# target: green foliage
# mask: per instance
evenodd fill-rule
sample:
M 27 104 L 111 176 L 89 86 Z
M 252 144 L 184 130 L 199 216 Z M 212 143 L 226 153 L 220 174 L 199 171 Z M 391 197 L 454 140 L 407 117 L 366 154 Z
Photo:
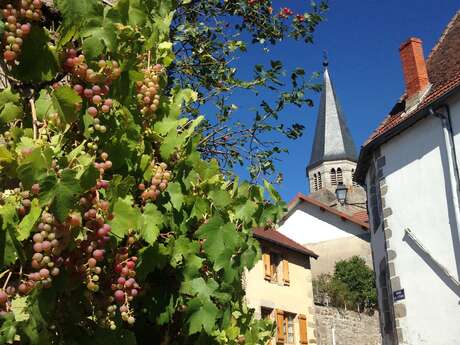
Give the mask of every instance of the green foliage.
M 260 186 L 240 180 L 225 170 L 239 160 L 238 151 L 251 140 L 255 143 L 258 135 L 273 130 L 296 137 L 300 134 L 300 126 L 289 131 L 273 123 L 286 103 L 301 105 L 307 101 L 298 80 L 304 73 L 298 70 L 291 76 L 296 94 L 284 93 L 275 108 L 264 102 L 251 130 L 243 129 L 242 146 L 235 145 L 236 136 L 222 146 L 215 139 L 230 134 L 215 128 L 228 122 L 233 108 L 221 103 L 218 120 L 201 115 L 199 109 L 207 100 L 222 98 L 228 90 L 240 88 L 256 91 L 260 87 L 268 87 L 279 93 L 283 85 L 278 78 L 283 73 L 281 62 L 272 62 L 269 68 L 257 65 L 253 81 L 238 80 L 229 62 L 237 51 L 246 51 L 248 43 L 237 37 L 248 33 L 257 42 L 275 42 L 287 36 L 308 41 L 325 8 L 313 6 L 312 14 L 293 21 L 270 13 L 268 1 L 251 6 L 245 1 L 216 1 L 120 0 L 112 3 L 93 0 L 56 0 L 54 8 L 43 9 L 44 17 L 32 23 L 30 34 L 25 37 L 15 60 L 1 66 L 12 87 L 0 92 L 0 287 L 0 343 L 18 341 L 25 344 L 142 344 L 147 339 L 163 344 L 265 344 L 274 331 L 270 322 L 254 319 L 253 311 L 245 305 L 241 275 L 260 259 L 260 249 L 251 232 L 254 227 L 276 222 L 283 212 L 282 200 L 267 180 Z M 274 170 L 271 159 L 283 149 L 272 147 L 253 151 L 251 172 L 254 178 Z M 221 31 L 230 17 L 237 20 L 236 35 Z M 213 155 L 210 150 L 225 147 L 228 159 Z M 140 100 L 149 106 L 149 114 L 139 105 Z M 21 24 L 28 19 L 19 17 Z
M 375 286 L 374 272 L 366 265 L 365 260 L 357 256 L 355 256 L 347 260 L 338 261 L 335 266 L 335 271 L 333 275 L 325 274 L 319 275 L 313 282 L 314 288 L 315 302 L 321 304 L 329 304 L 336 307 L 352 309 L 358 311 L 371 310 L 376 307 L 377 301 L 377 292 Z

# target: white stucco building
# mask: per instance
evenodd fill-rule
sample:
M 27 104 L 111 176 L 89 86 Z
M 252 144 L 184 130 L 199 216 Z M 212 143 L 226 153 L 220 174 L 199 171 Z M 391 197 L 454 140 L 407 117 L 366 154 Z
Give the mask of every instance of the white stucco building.
M 319 258 L 311 263 L 311 267 L 313 278 L 323 273 L 333 273 L 337 261 L 350 258 L 356 255 L 365 259 L 367 264 L 372 268 L 372 259 L 370 247 L 370 235 L 368 231 L 368 224 L 365 218 L 349 215 L 332 207 L 328 206 L 311 196 L 307 196 L 299 193 L 291 202 L 288 206 L 288 211 L 279 227 L 279 231 L 288 237 L 294 239 L 295 241 L 303 244 L 319 255 Z
M 289 203 L 287 212 L 279 226 L 278 231 L 297 242 L 305 245 L 319 255 L 318 260 L 312 262 L 312 273 L 314 277 L 323 273 L 333 273 L 337 261 L 350 258 L 356 255 L 364 258 L 371 268 L 372 260 L 370 246 L 364 190 L 353 181 L 353 177 L 356 167 L 357 158 L 356 149 L 330 77 L 327 60 L 324 64 L 323 84 L 312 151 L 306 171 L 308 177 L 310 193 L 308 196 L 300 193 Z M 348 191 L 346 201 L 343 205 L 338 202 L 335 192 L 338 186 L 345 187 Z
M 400 52 L 406 88 L 404 95 L 362 148 L 355 176 L 357 181 L 366 188 L 370 213 L 371 241 L 377 283 L 383 340 L 384 345 L 423 345 L 427 344 L 446 345 L 460 345 L 460 186 L 459 182 L 460 150 L 460 10 L 449 24 L 425 62 L 421 40 L 413 37 L 401 45 Z

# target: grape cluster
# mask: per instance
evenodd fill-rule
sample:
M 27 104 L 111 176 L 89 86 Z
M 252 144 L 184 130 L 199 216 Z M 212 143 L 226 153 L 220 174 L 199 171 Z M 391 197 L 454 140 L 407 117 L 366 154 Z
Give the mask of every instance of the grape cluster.
M 102 272 L 101 262 L 105 259 L 105 247 L 107 242 L 110 241 L 110 235 L 111 229 L 110 225 L 105 222 L 108 214 L 109 204 L 106 200 L 100 200 L 92 194 L 87 197 L 80 198 L 80 204 L 88 209 L 83 215 L 84 222 L 84 226 L 88 231 L 87 238 L 80 243 L 80 247 L 82 255 L 82 260 L 80 266 L 80 272 L 84 273 L 86 278 L 85 282 L 87 289 L 93 292 L 98 292 L 100 288 L 100 275 Z
M 39 186 L 38 184 L 34 184 L 31 189 L 31 191 L 27 191 L 27 190 L 20 192 L 22 191 L 18 188 L 17 187 L 14 191 L 18 196 L 19 194 L 20 201 L 20 205 L 17 210 L 19 217 L 21 218 L 28 214 L 30 210 L 32 204 L 31 200 L 34 195 L 38 195 L 39 191 Z
M 143 69 L 144 76 L 143 80 L 136 82 L 137 92 L 137 99 L 140 109 L 141 114 L 150 117 L 154 117 L 155 113 L 158 108 L 160 101 L 160 97 L 159 92 L 160 88 L 159 81 L 159 75 L 162 70 L 162 66 L 158 64 L 150 68 Z
M 27 293 L 28 287 L 33 287 L 38 281 L 45 287 L 51 286 L 52 278 L 60 274 L 60 267 L 64 261 L 62 254 L 72 237 L 71 232 L 71 226 L 75 223 L 71 219 L 68 223 L 60 224 L 52 214 L 47 212 L 43 212 L 41 218 L 40 222 L 36 228 L 32 238 L 33 242 L 33 249 L 34 253 L 32 257 L 31 266 L 35 271 L 29 275 L 30 280 L 34 284 L 25 282 L 20 285 L 19 289 L 21 293 Z
M 71 48 L 66 51 L 66 58 L 64 66 L 74 77 L 77 80 L 73 87 L 76 92 L 83 98 L 87 100 L 88 104 L 87 112 L 94 119 L 94 126 L 90 128 L 90 132 L 98 131 L 103 133 L 107 130 L 105 126 L 101 125 L 98 116 L 109 113 L 113 105 L 113 100 L 106 97 L 110 91 L 110 86 L 112 82 L 120 77 L 121 73 L 121 69 L 116 61 L 102 59 L 98 62 L 96 70 L 91 68 L 86 62 L 85 55 L 79 54 L 75 49 Z
M 41 0 L 20 0 L 20 9 L 18 10 L 11 4 L 7 4 L 2 13 L 5 24 L 4 39 L 4 48 L 3 57 L 6 62 L 10 64 L 14 64 L 21 52 L 23 41 L 29 34 L 31 30 L 31 25 L 29 21 L 39 21 L 43 15 L 41 10 L 42 4 Z
M 151 164 L 152 174 L 151 185 L 147 188 L 144 183 L 138 184 L 138 189 L 142 192 L 141 197 L 144 202 L 149 200 L 154 201 L 159 197 L 160 193 L 166 189 L 171 178 L 171 172 L 167 168 L 167 164 L 163 162 L 158 164 L 153 160 Z
M 115 260 L 115 271 L 118 275 L 115 282 L 112 284 L 113 300 L 116 304 L 108 307 L 107 311 L 113 312 L 117 304 L 121 315 L 122 319 L 131 325 L 135 323 L 135 318 L 133 315 L 133 311 L 130 305 L 134 298 L 138 295 L 140 287 L 135 279 L 136 273 L 136 265 L 137 257 L 133 256 L 129 257 L 128 252 L 128 248 L 122 246 L 117 254 Z

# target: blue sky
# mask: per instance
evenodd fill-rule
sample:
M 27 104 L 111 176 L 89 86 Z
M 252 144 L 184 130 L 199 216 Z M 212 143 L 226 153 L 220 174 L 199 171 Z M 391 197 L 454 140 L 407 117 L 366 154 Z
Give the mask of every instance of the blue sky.
M 321 71 L 322 54 L 324 49 L 328 50 L 330 74 L 358 149 L 360 146 L 391 108 L 402 93 L 404 88 L 398 49 L 400 44 L 412 35 L 423 39 L 425 55 L 428 55 L 449 21 L 460 7 L 459 0 L 423 0 L 349 1 L 331 0 L 327 20 L 321 24 L 315 35 L 315 41 L 313 45 L 290 41 L 274 47 L 270 47 L 270 52 L 264 55 L 259 48 L 252 49 L 238 64 L 243 73 L 251 73 L 245 66 L 273 59 L 281 59 L 288 68 L 302 67 L 308 72 Z M 284 175 L 284 182 L 277 187 L 285 201 L 289 201 L 297 192 L 308 193 L 305 172 L 305 167 L 309 159 L 313 138 L 319 95 L 312 92 L 311 96 L 315 102 L 315 108 L 291 108 L 283 113 L 287 121 L 296 121 L 307 126 L 303 136 L 295 141 L 284 141 L 283 145 L 289 149 L 289 154 L 281 156 L 282 162 L 277 164 Z M 259 104 L 250 94 L 240 99 L 239 105 L 243 107 L 255 107 Z M 301 5 L 309 2 L 298 0 L 284 0 L 282 5 L 301 10 Z M 239 171 L 240 175 L 245 175 L 244 171 Z

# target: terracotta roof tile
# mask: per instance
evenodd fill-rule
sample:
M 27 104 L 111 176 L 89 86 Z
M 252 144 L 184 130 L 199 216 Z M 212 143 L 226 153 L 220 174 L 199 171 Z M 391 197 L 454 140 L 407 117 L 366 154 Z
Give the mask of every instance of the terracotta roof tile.
M 315 259 L 319 258 L 317 254 L 307 248 L 287 237 L 278 231 L 272 229 L 256 228 L 253 232 L 254 237 L 276 244 L 293 251 L 309 256 L 314 257 Z
M 353 214 L 353 217 L 362 221 L 366 223 L 368 223 L 369 219 L 368 220 L 368 215 L 367 211 L 360 211 Z
M 415 114 L 460 85 L 460 9 L 455 15 L 447 26 L 436 45 L 432 50 L 427 60 L 427 69 L 432 86 L 428 93 L 415 109 L 408 113 L 401 111 L 391 115 L 386 116 L 385 118 L 364 144 L 364 147 L 389 130 L 410 118 Z M 405 95 L 401 98 L 404 102 Z
M 298 193 L 288 204 L 288 209 L 290 210 L 299 202 L 306 202 L 311 204 L 317 206 L 324 211 L 331 213 L 339 217 L 343 220 L 352 222 L 362 227 L 362 229 L 366 230 L 370 229 L 368 223 L 361 217 L 356 217 L 353 215 L 351 216 L 347 214 L 329 206 L 310 196 L 303 195 L 302 193 Z

